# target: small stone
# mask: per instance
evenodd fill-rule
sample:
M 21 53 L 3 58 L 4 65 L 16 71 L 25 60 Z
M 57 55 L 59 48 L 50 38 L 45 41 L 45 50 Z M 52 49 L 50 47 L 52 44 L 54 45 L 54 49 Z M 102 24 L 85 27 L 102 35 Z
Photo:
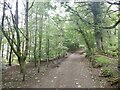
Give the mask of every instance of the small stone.
M 56 79 L 58 77 L 53 77 Z
M 92 79 L 95 77 L 91 76 Z
M 82 85 L 78 85 L 79 89 L 81 86 Z
M 36 81 L 39 82 L 40 82 L 40 80 Z
M 38 77 L 35 77 L 35 79 L 38 79 Z
M 50 81 L 53 82 L 53 80 Z
M 44 76 L 44 73 L 41 74 Z
M 76 82 L 75 84 L 78 85 L 80 83 Z
M 11 78 L 12 80 L 14 79 L 12 78 Z
M 74 80 L 77 81 L 77 79 Z

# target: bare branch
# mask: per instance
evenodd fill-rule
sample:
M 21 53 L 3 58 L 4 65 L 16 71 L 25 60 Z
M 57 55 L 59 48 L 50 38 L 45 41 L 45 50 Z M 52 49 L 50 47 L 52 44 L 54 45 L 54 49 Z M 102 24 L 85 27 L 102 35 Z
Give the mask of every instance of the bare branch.
M 4 24 L 5 12 L 5 0 L 4 3 L 3 10 L 2 23 L 2 27 L 1 32 L 2 30 L 3 34 L 9 43 L 12 49 L 17 56 L 18 56 L 18 54 L 14 47 L 7 34 L 5 33 L 4 28 Z
M 72 13 L 76 14 L 81 20 L 82 21 L 87 23 L 91 25 L 93 24 L 83 19 L 76 10 L 72 9 L 69 5 L 66 4 L 67 7 L 68 5 L 68 8 L 72 11 L 74 11 Z
M 101 28 L 108 29 L 112 29 L 116 27 L 120 22 L 120 18 L 116 23 L 115 21 L 115 24 L 109 27 L 103 27 Z
M 34 4 L 35 0 L 33 0 L 33 1 L 31 5 L 28 9 L 29 11 L 31 9 Z
M 9 27 L 12 32 L 12 29 L 9 21 L 7 15 L 6 17 L 8 24 Z M 11 41 L 16 45 L 14 46 L 17 46 L 16 42 L 12 39 L 6 34 Z
M 97 27 L 95 25 L 85 20 L 80 16 L 78 12 L 73 9 L 68 5 L 67 4 L 65 5 L 69 7 L 68 8 L 72 11 L 74 11 L 72 13 L 76 14 L 81 20 L 82 21 L 94 27 Z M 113 26 L 104 27 L 100 27 L 100 28 L 109 29 L 115 28 L 120 22 L 120 19 L 116 22 L 115 23 Z
M 10 11 L 12 18 L 13 24 L 16 31 L 16 26 L 15 19 L 10 6 L 8 5 L 10 4 L 5 3 L 10 10 Z M 20 29 L 21 28 L 18 28 L 21 34 L 26 38 L 26 37 Z
M 120 5 L 120 2 L 112 2 L 114 3 L 107 1 L 108 4 L 115 5 Z

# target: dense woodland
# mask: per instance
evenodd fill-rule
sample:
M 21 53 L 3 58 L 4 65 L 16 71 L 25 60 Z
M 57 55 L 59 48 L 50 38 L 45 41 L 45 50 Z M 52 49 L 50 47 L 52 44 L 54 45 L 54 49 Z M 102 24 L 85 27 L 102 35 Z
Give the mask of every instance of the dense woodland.
M 92 63 L 93 67 L 100 67 L 104 66 L 103 73 L 105 75 L 111 76 L 115 77 L 111 80 L 115 83 L 118 83 L 118 75 L 114 75 L 111 73 L 113 68 L 111 65 L 115 64 L 113 67 L 118 67 L 118 59 L 120 48 L 119 49 L 120 44 L 118 44 L 119 40 L 118 37 L 120 18 L 120 2 L 116 0 L 117 1 L 96 2 L 61 2 L 58 0 L 54 0 L 56 1 L 51 0 L 48 2 L 38 2 L 34 0 L 24 0 L 22 1 L 18 0 L 14 0 L 14 4 L 9 0 L 0 1 L 0 55 L 0 61 L 3 65 L 4 70 L 4 65 L 10 67 L 15 65 L 19 65 L 20 69 L 20 73 L 22 73 L 23 77 L 23 81 L 25 81 L 25 74 L 29 72 L 27 72 L 26 64 L 32 62 L 37 69 L 37 72 L 40 73 L 41 63 L 46 61 L 46 67 L 50 68 L 49 67 L 49 62 L 53 61 L 66 56 L 68 52 L 73 52 L 80 49 L 80 48 L 84 49 L 85 57 Z

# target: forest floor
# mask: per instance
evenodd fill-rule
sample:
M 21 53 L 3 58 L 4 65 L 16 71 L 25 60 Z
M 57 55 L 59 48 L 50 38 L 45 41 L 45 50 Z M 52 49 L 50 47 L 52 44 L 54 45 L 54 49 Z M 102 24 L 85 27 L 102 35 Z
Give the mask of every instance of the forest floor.
M 45 63 L 44 61 L 41 65 L 41 71 L 38 75 L 37 70 L 37 68 L 35 68 L 33 63 L 27 65 L 27 68 L 26 81 L 23 82 L 22 80 L 22 76 L 19 72 L 19 66 L 14 66 L 8 69 L 3 71 L 3 76 L 2 80 L 3 82 L 2 84 L 3 88 L 110 88 L 114 87 L 110 85 L 103 77 L 99 77 L 99 73 L 100 73 L 99 69 L 93 68 L 92 67 L 89 61 L 86 59 L 85 58 L 83 54 L 80 55 L 78 52 L 76 52 L 71 54 L 66 58 L 64 58 L 54 61 L 54 63 L 52 62 L 49 63 L 49 68 L 47 68 Z

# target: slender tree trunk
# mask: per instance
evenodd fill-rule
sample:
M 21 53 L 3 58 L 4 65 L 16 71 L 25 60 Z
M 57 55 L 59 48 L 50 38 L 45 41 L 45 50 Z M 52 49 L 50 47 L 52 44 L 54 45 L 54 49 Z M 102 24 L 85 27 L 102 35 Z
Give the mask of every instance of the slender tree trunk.
M 9 30 L 8 28 L 9 34 L 9 38 L 10 36 L 10 31 L 12 34 L 12 38 L 11 36 L 12 40 L 11 45 L 13 46 L 14 35 L 11 24 L 8 18 L 9 17 L 6 17 L 8 25 Z M 11 66 L 12 60 L 11 61 L 12 57 L 12 47 L 10 45 L 9 59 L 8 57 L 9 62 L 9 66 Z M 9 42 L 8 43 L 9 45 Z
M 103 37 L 101 37 L 101 44 L 103 52 L 105 51 L 104 48 L 103 41 Z
M 48 30 L 46 32 L 46 50 L 47 62 L 47 66 L 48 68 L 49 58 L 49 41 Z
M 31 48 L 30 50 L 31 46 L 31 29 L 30 31 L 30 35 L 29 39 L 30 37 L 29 42 L 29 61 L 31 58 L 31 50 L 30 52 Z
M 18 0 L 16 0 L 16 10 L 15 21 L 16 27 L 15 31 L 16 29 L 17 41 L 17 52 L 20 56 L 21 49 L 20 51 L 21 47 L 21 43 L 20 36 L 18 28 Z
M 35 64 L 35 68 L 37 65 L 37 55 L 36 51 L 37 45 L 37 28 L 38 30 L 37 25 L 37 7 L 36 9 L 36 24 L 35 35 L 35 39 L 34 52 L 34 56 Z
M 40 72 L 40 63 L 41 63 L 41 53 L 43 53 L 41 52 L 41 44 L 42 44 L 42 29 L 41 32 L 39 32 L 39 60 L 38 60 L 38 73 Z M 40 34 L 41 33 L 41 34 Z
M 24 51 L 24 40 L 22 43 L 22 54 Z
M 12 59 L 11 61 L 12 57 L 12 48 L 10 48 L 10 52 L 9 59 L 9 66 L 13 65 L 11 63 Z
M 119 30 L 120 26 L 120 23 L 118 26 L 118 69 L 120 72 L 120 28 Z M 118 14 L 120 14 L 120 5 L 119 6 L 118 8 L 119 10 Z M 118 88 L 120 88 L 120 84 L 119 83 Z M 118 16 L 120 19 L 120 15 Z M 120 1 L 118 2 L 120 3 Z M 119 74 L 120 76 L 120 73 Z
M 8 60 L 9 56 L 9 44 L 7 42 L 7 49 L 6 56 L 6 60 Z
M 2 58 L 4 58 L 4 42 L 2 45 Z
M 41 61 L 42 49 L 41 47 L 42 43 L 42 31 L 43 27 L 42 29 L 43 25 L 42 27 L 43 23 L 43 14 L 41 17 L 41 22 L 39 34 L 39 54 L 38 67 L 38 74 L 40 71 L 40 65 Z
M 46 51 L 47 55 L 47 66 L 48 68 L 49 60 L 49 38 L 47 36 L 47 53 Z
M 23 81 L 25 81 L 26 68 L 25 65 L 26 64 L 25 61 L 27 57 L 28 53 L 29 43 L 29 38 L 28 25 L 28 0 L 26 0 L 26 7 L 25 12 L 25 16 L 26 30 L 26 36 L 25 40 L 26 40 L 25 46 L 25 50 L 22 56 L 21 62 L 22 66 L 21 66 L 23 74 Z
M 120 23 L 118 26 L 118 71 L 120 71 L 120 28 L 119 30 L 120 26 Z M 120 6 L 119 4 L 118 10 L 119 8 L 119 15 L 120 13 Z M 118 87 L 120 90 L 120 84 L 119 82 Z M 118 76 L 120 76 L 120 72 L 118 72 Z M 120 18 L 120 14 L 118 17 Z M 118 2 L 120 3 L 120 1 Z
M 115 27 L 114 35 L 117 35 L 117 29 Z
M 0 24 L 0 52 L 1 54 L 1 50 L 2 40 L 2 31 L 1 30 L 2 28 Z

